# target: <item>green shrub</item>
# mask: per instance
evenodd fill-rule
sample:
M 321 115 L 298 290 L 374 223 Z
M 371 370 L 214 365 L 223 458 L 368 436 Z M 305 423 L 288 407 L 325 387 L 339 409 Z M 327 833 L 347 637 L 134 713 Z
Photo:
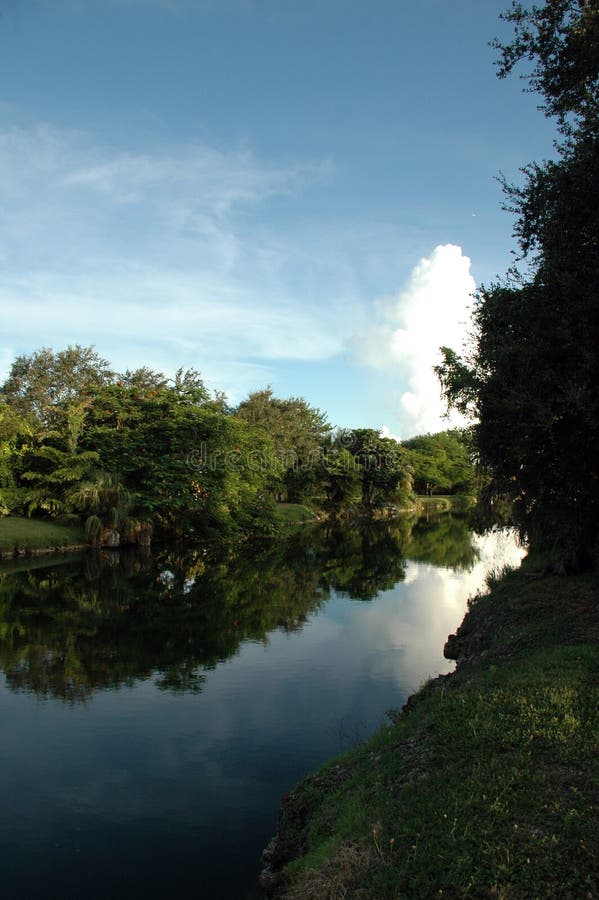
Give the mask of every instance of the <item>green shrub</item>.
M 87 542 L 94 546 L 98 546 L 101 542 L 102 535 L 104 530 L 104 527 L 101 520 L 98 516 L 92 515 L 87 518 L 84 527 L 84 534 Z

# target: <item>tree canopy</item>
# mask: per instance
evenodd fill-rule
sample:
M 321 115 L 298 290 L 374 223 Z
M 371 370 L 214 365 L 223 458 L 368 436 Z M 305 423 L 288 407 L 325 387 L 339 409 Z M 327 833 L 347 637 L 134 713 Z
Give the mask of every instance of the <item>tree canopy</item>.
M 164 535 L 195 534 L 267 523 L 267 489 L 280 470 L 270 439 L 258 428 L 231 416 L 221 393 L 213 401 L 198 371 L 179 369 L 172 379 L 145 366 L 119 375 L 90 347 L 74 346 L 58 352 L 45 348 L 17 358 L 0 392 L 0 514 L 19 514 L 82 517 L 86 522 L 86 534 L 92 543 L 104 543 L 109 533 L 119 530 L 118 539 L 145 540 L 154 526 Z
M 83 524 L 86 540 L 93 545 L 116 546 L 120 543 L 148 544 L 151 534 L 164 538 L 234 535 L 243 532 L 274 533 L 277 529 L 276 501 L 297 502 L 340 518 L 352 514 L 365 521 L 414 506 L 412 471 L 439 491 L 468 490 L 470 468 L 463 436 L 452 432 L 421 437 L 404 446 L 372 429 L 340 429 L 333 433 L 324 413 L 300 397 L 278 398 L 270 387 L 252 393 L 232 410 L 221 392 L 211 395 L 197 369 L 178 370 L 172 378 L 145 366 L 117 373 L 90 347 L 73 347 L 56 352 L 47 348 L 17 358 L 0 392 L 0 515 L 32 515 Z
M 550 0 L 526 10 L 516 2 L 504 17 L 515 26 L 515 39 L 507 45 L 494 44 L 500 51 L 499 74 L 504 77 L 523 59 L 534 63 L 526 77 L 531 90 L 541 93 L 545 114 L 556 117 L 565 140 L 556 147 L 556 160 L 525 166 L 523 185 L 505 185 L 508 207 L 516 216 L 515 232 L 522 256 L 532 269 L 525 276 L 514 270 L 503 280 L 479 290 L 474 307 L 474 340 L 463 358 L 449 348 L 443 348 L 444 362 L 437 368 L 447 400 L 473 416 L 475 442 L 480 458 L 491 474 L 491 494 L 511 497 L 520 530 L 535 548 L 548 554 L 568 569 L 599 565 L 599 473 L 597 447 L 599 424 L 599 372 L 597 342 L 599 331 L 599 129 L 599 8 L 595 0 Z
M 281 467 L 279 487 L 279 494 L 293 500 L 304 500 L 313 490 L 324 439 L 331 430 L 324 413 L 308 404 L 304 399 L 295 397 L 283 399 L 274 396 L 273 390 L 269 387 L 250 394 L 237 408 L 235 417 L 259 429 L 272 441 L 274 452 Z
M 93 346 L 85 347 L 75 345 L 58 352 L 46 347 L 29 354 L 21 354 L 13 363 L 8 377 L 2 386 L 1 393 L 15 411 L 24 416 L 32 417 L 43 426 L 54 427 L 60 419 L 66 406 L 86 392 L 96 389 L 112 381 L 115 376 L 108 362 L 97 353 Z
M 403 447 L 408 450 L 408 456 L 413 472 L 415 490 L 420 494 L 447 493 L 470 493 L 474 490 L 475 471 L 471 458 L 470 436 L 466 431 L 455 429 L 433 434 L 420 435 L 403 442 Z
M 508 45 L 496 40 L 491 44 L 501 53 L 497 62 L 499 78 L 503 78 L 510 74 L 516 65 L 525 59 L 534 63 L 532 70 L 523 75 L 529 86 L 528 90 L 540 94 L 544 101 L 542 108 L 547 115 L 557 117 L 560 128 L 566 131 L 596 119 L 599 100 L 597 77 L 599 50 L 599 11 L 596 0 L 548 0 L 541 6 L 534 4 L 528 8 L 514 1 L 510 9 L 500 17 L 514 26 L 514 38 Z

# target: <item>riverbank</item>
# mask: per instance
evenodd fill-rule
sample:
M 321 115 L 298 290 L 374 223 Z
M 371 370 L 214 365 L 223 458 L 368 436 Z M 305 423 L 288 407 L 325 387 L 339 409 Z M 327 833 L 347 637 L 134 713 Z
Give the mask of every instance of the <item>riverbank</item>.
M 457 661 L 456 672 L 430 681 L 368 741 L 322 768 L 283 799 L 277 835 L 265 853 L 263 884 L 268 897 L 309 900 L 340 898 L 485 897 L 594 897 L 599 895 L 599 861 L 595 838 L 599 799 L 599 590 L 591 578 L 538 577 L 526 567 L 498 581 L 487 595 L 475 599 L 458 632 L 447 641 L 446 656 Z
M 83 524 L 64 525 L 40 519 L 12 516 L 0 517 L 0 559 L 84 549 L 88 549 L 90 545 L 85 539 Z M 274 526 L 283 530 L 303 525 L 321 522 L 330 517 L 330 512 L 303 504 L 295 503 L 276 503 Z M 394 507 L 386 507 L 376 519 L 389 519 L 401 514 L 412 514 L 419 515 L 452 511 L 463 512 L 467 505 L 468 498 L 458 497 L 418 497 L 414 506 L 406 510 L 398 510 Z M 348 513 L 348 517 L 355 517 L 355 513 Z
M 411 506 L 399 508 L 394 505 L 388 505 L 379 510 L 375 514 L 360 512 L 358 507 L 350 505 L 336 509 L 327 509 L 322 506 L 314 506 L 298 503 L 276 502 L 276 524 L 282 527 L 306 524 L 335 518 L 359 522 L 389 520 L 401 515 L 433 515 L 449 512 L 464 514 L 475 504 L 475 497 L 458 493 L 456 495 L 416 495 Z
M 85 540 L 82 525 L 62 525 L 37 519 L 14 517 L 0 517 L 0 558 L 11 558 L 17 556 L 34 555 L 46 553 L 71 551 L 77 549 L 86 549 L 88 545 Z
M 473 495 L 459 494 L 454 495 L 417 495 L 415 502 L 415 511 L 419 514 L 433 514 L 445 512 L 465 513 L 476 504 L 476 499 Z

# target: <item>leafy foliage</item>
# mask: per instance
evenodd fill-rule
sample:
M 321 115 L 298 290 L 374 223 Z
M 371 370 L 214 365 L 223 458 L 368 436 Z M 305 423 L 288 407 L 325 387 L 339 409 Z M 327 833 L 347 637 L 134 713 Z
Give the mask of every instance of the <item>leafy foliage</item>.
M 31 426 L 7 401 L 4 397 L 0 396 L 0 516 L 11 514 L 17 514 L 22 511 L 24 502 L 25 492 L 19 485 L 20 476 L 23 470 L 25 450 L 33 435 L 34 430 Z
M 450 430 L 433 434 L 420 435 L 403 442 L 403 447 L 409 451 L 408 456 L 413 472 L 415 491 L 421 494 L 446 493 L 467 493 L 473 490 L 475 479 L 475 471 L 471 458 L 470 436 L 463 430 Z
M 10 373 L 1 390 L 2 395 L 15 411 L 23 416 L 32 418 L 44 427 L 55 427 L 62 423 L 63 409 L 89 392 L 106 384 L 112 380 L 114 373 L 110 370 L 108 361 L 99 356 L 93 348 L 76 345 L 56 353 L 49 348 L 43 348 L 29 355 L 20 355 L 12 364 Z
M 64 426 L 61 430 L 41 431 L 27 455 L 28 470 L 23 473 L 22 479 L 32 486 L 26 496 L 29 513 L 40 510 L 53 515 L 71 511 L 68 500 L 68 496 L 76 485 L 85 479 L 90 471 L 99 462 L 99 454 L 94 451 L 82 449 L 78 446 L 87 411 L 87 402 L 73 402 L 64 411 Z
M 406 451 L 393 439 L 381 437 L 377 431 L 370 429 L 357 429 L 352 432 L 353 436 L 352 452 L 359 469 L 361 484 L 361 502 L 364 508 L 370 511 L 391 502 L 404 503 L 411 495 L 412 484 L 410 467 Z
M 328 447 L 323 459 L 321 477 L 328 503 L 333 507 L 341 507 L 357 503 L 361 495 L 361 484 L 360 471 L 350 450 L 343 446 L 337 440 Z
M 475 339 L 465 360 L 446 347 L 438 370 L 447 400 L 478 419 L 473 432 L 480 459 L 490 470 L 492 493 L 511 497 L 521 531 L 534 548 L 573 568 L 599 565 L 599 476 L 597 442 L 599 435 L 599 370 L 596 337 L 599 332 L 599 206 L 599 11 L 596 3 L 585 0 L 554 0 L 526 11 L 517 3 L 505 17 L 517 27 L 515 40 L 501 49 L 500 74 L 505 76 L 523 58 L 535 61 L 528 79 L 531 89 L 541 92 L 547 114 L 556 116 L 566 141 L 557 148 L 558 160 L 525 167 L 523 187 L 505 185 L 509 206 L 516 215 L 516 231 L 522 255 L 532 260 L 533 270 L 527 278 L 512 272 L 506 281 L 480 290 L 474 309 Z
M 153 519 L 163 532 L 180 533 L 227 527 L 237 520 L 244 506 L 255 506 L 257 496 L 265 487 L 272 474 L 271 465 L 276 467 L 270 443 L 261 433 L 207 405 L 197 405 L 195 388 L 182 387 L 178 384 L 140 395 L 138 388 L 118 384 L 107 386 L 96 394 L 90 410 L 85 445 L 97 451 L 106 465 L 119 472 L 127 488 L 135 494 L 138 507 L 147 516 Z
M 567 131 L 574 125 L 596 117 L 599 98 L 597 75 L 599 52 L 599 11 L 595 0 L 550 0 L 541 6 L 524 7 L 520 2 L 513 2 L 510 10 L 500 16 L 514 25 L 515 37 L 511 43 L 503 45 L 496 39 L 492 45 L 502 53 L 498 62 L 498 77 L 505 78 L 522 59 L 534 60 L 534 67 L 526 77 L 529 83 L 529 90 L 541 94 L 544 99 L 543 109 L 549 116 L 556 116 L 561 127 Z
M 93 546 L 98 546 L 100 543 L 104 528 L 102 521 L 97 515 L 90 515 L 85 522 L 84 533 L 86 541 Z
M 275 533 L 278 527 L 275 500 L 289 500 L 342 514 L 351 511 L 371 519 L 388 505 L 412 505 L 411 452 L 371 428 L 332 433 L 325 415 L 301 398 L 277 399 L 270 388 L 254 392 L 233 411 L 221 392 L 211 396 L 197 370 L 178 370 L 172 379 L 145 366 L 116 375 L 93 349 L 76 346 L 57 353 L 46 348 L 16 360 L 0 394 L 0 514 L 25 512 L 50 518 L 67 515 L 86 523 L 92 543 L 123 542 L 146 543 L 153 529 L 161 537 L 170 537 L 247 532 Z M 440 439 L 430 453 L 451 456 L 450 438 Z
M 275 397 L 270 387 L 253 393 L 236 408 L 236 417 L 262 430 L 272 442 L 274 451 L 282 469 L 278 489 L 279 497 L 298 502 L 308 499 L 314 494 L 318 478 L 317 474 L 323 443 L 330 430 L 325 414 L 311 406 L 301 398 L 282 399 Z

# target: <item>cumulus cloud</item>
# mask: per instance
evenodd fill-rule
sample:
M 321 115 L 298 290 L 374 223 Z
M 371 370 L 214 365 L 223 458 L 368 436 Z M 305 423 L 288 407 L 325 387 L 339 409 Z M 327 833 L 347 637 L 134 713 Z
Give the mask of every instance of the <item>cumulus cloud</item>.
M 380 437 L 391 439 L 397 442 L 401 442 L 401 437 L 391 432 L 391 431 L 387 425 L 383 425 L 380 430 Z
M 459 348 L 463 342 L 472 294 L 476 286 L 470 271 L 470 260 L 458 245 L 447 244 L 436 247 L 430 257 L 424 258 L 415 266 L 405 286 L 395 296 L 382 298 L 373 304 L 373 321 L 361 332 L 350 340 L 352 359 L 361 365 L 370 367 L 388 376 L 390 387 L 396 394 L 395 414 L 404 437 L 418 433 L 439 430 L 461 422 L 455 415 L 449 422 L 444 417 L 445 408 L 440 396 L 440 387 L 432 368 L 440 360 L 439 347 L 443 345 Z

